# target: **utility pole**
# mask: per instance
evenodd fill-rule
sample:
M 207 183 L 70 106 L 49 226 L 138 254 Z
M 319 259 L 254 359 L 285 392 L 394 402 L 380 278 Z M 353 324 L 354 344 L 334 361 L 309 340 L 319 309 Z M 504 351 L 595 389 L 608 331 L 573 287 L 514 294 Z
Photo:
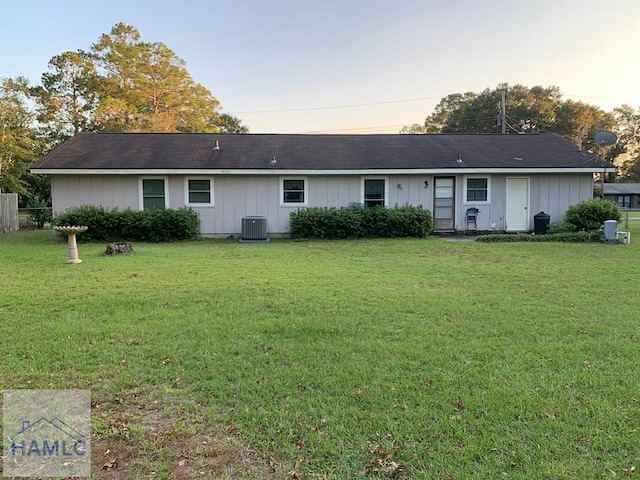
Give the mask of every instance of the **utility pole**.
M 502 134 L 506 134 L 506 102 L 505 93 L 506 92 L 502 91 L 501 96 L 501 132 Z

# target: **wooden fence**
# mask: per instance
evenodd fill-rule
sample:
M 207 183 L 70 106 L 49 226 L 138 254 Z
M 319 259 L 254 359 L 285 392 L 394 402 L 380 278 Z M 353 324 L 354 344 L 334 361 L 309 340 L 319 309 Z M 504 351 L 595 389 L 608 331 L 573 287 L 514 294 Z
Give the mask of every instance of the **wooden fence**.
M 15 193 L 4 193 L 0 195 L 0 232 L 5 233 L 17 231 L 19 227 L 18 210 L 18 195 Z

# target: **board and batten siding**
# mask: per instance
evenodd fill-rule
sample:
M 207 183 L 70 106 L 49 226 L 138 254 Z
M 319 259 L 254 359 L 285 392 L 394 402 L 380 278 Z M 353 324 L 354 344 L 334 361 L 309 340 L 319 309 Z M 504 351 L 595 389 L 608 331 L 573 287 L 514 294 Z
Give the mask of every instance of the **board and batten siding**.
M 530 215 L 530 228 L 533 229 L 533 216 L 540 212 L 544 212 L 550 215 L 551 222 L 557 222 L 563 220 L 569 206 L 573 205 L 593 197 L 593 178 L 591 174 L 569 174 L 553 175 L 548 174 L 544 175 L 531 175 L 530 190 L 531 204 L 532 208 Z
M 241 233 L 242 217 L 251 216 L 262 216 L 267 218 L 267 231 L 271 234 L 285 234 L 289 233 L 290 213 L 301 207 L 294 205 L 282 205 L 280 197 L 282 176 L 259 176 L 219 175 L 214 178 L 215 207 L 191 207 L 200 213 L 202 234 L 224 235 Z M 307 207 L 340 207 L 362 202 L 362 177 L 347 175 L 341 176 L 315 175 L 305 176 L 306 184 Z M 389 183 L 389 205 L 422 205 L 426 208 L 430 208 L 431 199 L 429 191 L 424 189 L 424 181 L 428 176 L 385 176 Z M 287 175 L 286 178 L 295 178 L 295 175 Z
M 269 234 L 285 234 L 289 232 L 290 213 L 299 207 L 295 205 L 280 205 L 280 184 L 282 177 L 271 175 L 228 175 L 213 176 L 214 206 L 191 206 L 199 214 L 201 222 L 201 234 L 206 235 L 225 235 L 241 233 L 242 218 L 248 216 L 262 216 L 267 218 L 267 229 Z M 52 179 L 52 195 L 54 212 L 59 213 L 73 207 L 84 205 L 98 205 L 108 209 L 140 209 L 139 180 L 142 176 L 134 175 L 54 175 Z M 362 202 L 362 177 L 355 175 L 305 176 L 307 183 L 307 207 L 321 206 L 340 207 Z M 388 206 L 411 204 L 431 208 L 431 189 L 423 187 L 425 180 L 432 183 L 432 177 L 421 175 L 392 175 L 383 177 L 389 182 L 388 195 Z M 170 175 L 164 177 L 168 179 L 167 192 L 169 208 L 179 208 L 185 205 L 185 178 L 198 178 L 199 176 Z M 144 175 L 143 178 L 150 178 L 154 175 Z M 365 178 L 379 178 L 374 175 Z M 286 178 L 296 178 L 289 174 Z
M 534 217 L 537 213 L 544 212 L 550 215 L 551 222 L 562 221 L 569 206 L 591 198 L 593 194 L 593 178 L 591 174 L 553 174 L 491 175 L 491 204 L 477 204 L 473 202 L 464 202 L 465 180 L 461 177 L 457 179 L 456 197 L 458 201 L 456 212 L 456 230 L 466 230 L 465 214 L 468 207 L 478 207 L 480 212 L 477 218 L 477 230 L 494 230 L 501 231 L 505 230 L 506 200 L 506 186 L 507 178 L 527 178 L 529 182 L 529 229 L 534 230 Z
M 123 210 L 128 208 L 138 210 L 138 176 L 132 175 L 53 175 L 51 179 L 52 203 L 54 214 L 60 213 L 70 208 L 86 205 L 102 206 L 106 209 L 116 208 Z
M 283 205 L 280 198 L 282 177 L 275 175 L 240 175 L 226 174 L 213 176 L 213 206 L 192 206 L 200 215 L 202 235 L 225 235 L 241 233 L 242 218 L 248 216 L 262 216 L 267 218 L 267 230 L 269 234 L 288 234 L 290 213 L 299 207 L 295 205 Z M 592 197 L 593 181 L 591 174 L 529 174 L 518 175 L 490 175 L 490 203 L 478 204 L 465 201 L 465 175 L 456 176 L 456 194 L 455 229 L 466 230 L 465 213 L 467 208 L 477 206 L 480 210 L 477 226 L 479 230 L 504 230 L 506 207 L 506 177 L 529 178 L 529 227 L 533 230 L 533 216 L 542 211 L 549 214 L 552 222 L 562 220 L 569 206 Z M 357 175 L 303 175 L 307 182 L 306 191 L 308 207 L 340 207 L 362 202 L 362 178 L 385 178 L 388 183 L 388 206 L 419 205 L 432 211 L 433 199 L 433 175 L 368 175 L 364 177 Z M 54 212 L 59 213 L 69 208 L 84 205 L 100 205 L 107 209 L 140 209 L 140 175 L 52 175 L 52 195 Z M 185 178 L 197 178 L 202 176 L 169 175 L 159 176 L 167 179 L 168 207 L 179 208 L 185 205 Z M 296 178 L 294 174 L 286 178 Z M 148 178 L 154 175 L 143 175 Z

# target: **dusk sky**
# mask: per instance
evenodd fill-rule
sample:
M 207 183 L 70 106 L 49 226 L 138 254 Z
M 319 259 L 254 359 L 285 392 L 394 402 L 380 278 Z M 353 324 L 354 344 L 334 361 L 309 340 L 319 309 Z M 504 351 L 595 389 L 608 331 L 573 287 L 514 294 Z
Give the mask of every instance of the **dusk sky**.
M 0 77 L 26 76 L 36 85 L 52 57 L 65 51 L 86 50 L 119 21 L 137 27 L 143 41 L 164 43 L 183 60 L 194 81 L 206 87 L 221 103 L 222 111 L 238 116 L 252 133 L 396 133 L 405 125 L 423 122 L 441 98 L 449 94 L 494 88 L 501 83 L 560 87 L 565 99 L 579 100 L 610 110 L 625 103 L 640 108 L 640 0 L 539 0 L 535 2 L 448 0 L 295 0 L 180 0 L 115 0 L 95 3 L 66 0 L 36 0 L 28 2 L 4 2 L 0 27 Z

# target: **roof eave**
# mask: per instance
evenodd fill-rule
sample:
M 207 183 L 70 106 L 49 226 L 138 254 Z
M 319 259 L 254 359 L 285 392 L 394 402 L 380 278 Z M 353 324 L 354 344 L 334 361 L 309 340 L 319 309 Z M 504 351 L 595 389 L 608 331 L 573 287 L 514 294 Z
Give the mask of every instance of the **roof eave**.
M 186 168 L 174 169 L 99 169 L 49 168 L 34 168 L 29 171 L 34 174 L 59 175 L 201 175 L 332 175 L 382 175 L 405 174 L 445 175 L 468 174 L 527 174 L 570 173 L 615 173 L 615 168 L 609 167 L 604 168 L 584 167 L 575 168 L 569 167 L 559 168 L 426 168 L 404 169 L 332 169 L 328 170 L 316 169 L 221 169 L 217 168 L 207 169 L 190 169 Z

